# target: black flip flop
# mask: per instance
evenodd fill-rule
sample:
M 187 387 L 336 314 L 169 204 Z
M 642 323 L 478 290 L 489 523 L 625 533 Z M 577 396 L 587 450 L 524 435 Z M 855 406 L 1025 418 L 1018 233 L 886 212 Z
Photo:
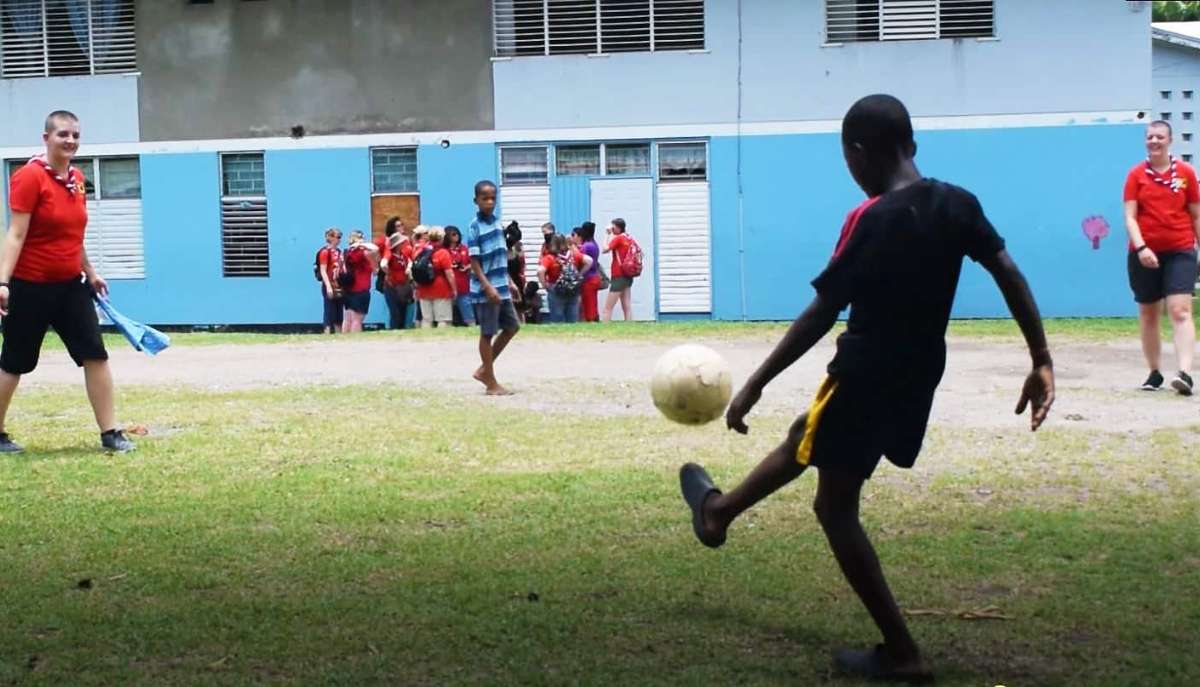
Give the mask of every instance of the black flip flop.
M 726 541 L 725 532 L 715 535 L 708 534 L 703 525 L 702 505 L 711 494 L 722 494 L 720 490 L 716 488 L 707 472 L 699 465 L 692 463 L 687 463 L 681 467 L 679 476 L 682 495 L 693 514 L 693 527 L 696 538 L 705 546 L 711 548 L 718 548 Z
M 862 651 L 843 649 L 836 652 L 834 658 L 834 668 L 839 673 L 863 678 L 870 682 L 882 682 L 901 683 L 913 685 L 928 685 L 934 683 L 934 675 L 929 671 L 917 673 L 896 671 L 892 658 L 886 652 L 884 645 L 878 644 L 872 650 Z

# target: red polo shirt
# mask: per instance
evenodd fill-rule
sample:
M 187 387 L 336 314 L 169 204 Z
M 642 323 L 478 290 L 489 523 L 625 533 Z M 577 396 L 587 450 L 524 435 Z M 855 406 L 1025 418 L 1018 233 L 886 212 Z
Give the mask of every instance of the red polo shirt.
M 1124 201 L 1137 201 L 1137 221 L 1145 244 L 1156 253 L 1192 250 L 1196 242 L 1191 215 L 1188 211 L 1188 204 L 1200 202 L 1200 191 L 1195 170 L 1191 165 L 1180 160 L 1175 160 L 1175 175 L 1172 183 L 1169 171 L 1163 175 L 1147 173 L 1147 163 L 1143 161 L 1134 166 L 1128 174 L 1124 189 Z
M 32 282 L 59 282 L 77 278 L 82 270 L 83 242 L 88 218 L 84 187 L 85 177 L 79 169 L 71 168 L 77 191 L 71 192 L 48 172 L 41 161 L 31 161 L 14 174 L 10 182 L 10 207 L 13 212 L 29 213 L 31 217 L 26 238 L 12 275 L 15 278 Z

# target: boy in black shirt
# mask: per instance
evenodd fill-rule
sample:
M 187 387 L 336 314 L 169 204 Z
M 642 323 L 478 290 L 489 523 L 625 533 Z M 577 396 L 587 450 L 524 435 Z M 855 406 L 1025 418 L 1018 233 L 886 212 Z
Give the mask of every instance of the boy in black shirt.
M 843 573 L 881 631 L 885 642 L 870 651 L 839 651 L 834 660 L 838 670 L 872 679 L 925 684 L 934 679 L 908 630 L 858 516 L 861 487 L 884 455 L 899 467 L 912 467 L 922 444 L 934 392 L 945 368 L 945 333 L 964 255 L 982 264 L 994 278 L 1022 332 L 1032 355 L 1032 370 L 1025 380 L 1016 411 L 1019 415 L 1031 404 L 1031 429 L 1038 429 L 1054 400 L 1054 374 L 1038 311 L 1026 282 L 972 194 L 960 188 L 921 176 L 913 162 L 916 151 L 909 114 L 899 99 L 874 94 L 857 101 L 843 118 L 843 153 L 851 175 L 870 198 L 849 214 L 829 265 L 813 282 L 817 295 L 730 404 L 726 417 L 730 429 L 746 434 L 745 417 L 759 399 L 763 388 L 822 338 L 846 306 L 851 306 L 846 331 L 838 338 L 836 355 L 810 409 L 795 421 L 784 440 L 735 489 L 723 494 L 700 466 L 688 463 L 680 471 L 681 491 L 693 514 L 694 532 L 701 543 L 714 548 L 724 543 L 729 524 L 742 512 L 799 476 L 810 465 L 820 469 L 814 509 Z

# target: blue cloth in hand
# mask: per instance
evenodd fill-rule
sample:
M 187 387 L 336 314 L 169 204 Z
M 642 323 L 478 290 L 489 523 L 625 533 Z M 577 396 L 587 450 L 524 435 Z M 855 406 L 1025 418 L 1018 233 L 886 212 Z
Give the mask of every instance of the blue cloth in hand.
M 108 300 L 95 295 L 95 300 L 106 317 L 125 337 L 136 350 L 145 352 L 150 355 L 154 355 L 167 348 L 171 344 L 169 336 L 149 326 L 135 321 L 119 313 Z

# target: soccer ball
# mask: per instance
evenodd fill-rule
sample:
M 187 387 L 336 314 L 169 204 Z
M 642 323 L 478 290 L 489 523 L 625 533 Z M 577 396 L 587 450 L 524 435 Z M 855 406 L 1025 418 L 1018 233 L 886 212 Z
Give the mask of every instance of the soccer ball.
M 702 345 L 686 344 L 671 349 L 662 355 L 656 363 L 651 381 L 651 393 L 654 404 L 665 417 L 681 424 L 698 425 L 707 423 L 721 416 L 731 397 L 732 387 L 731 373 L 725 360 L 713 350 Z

